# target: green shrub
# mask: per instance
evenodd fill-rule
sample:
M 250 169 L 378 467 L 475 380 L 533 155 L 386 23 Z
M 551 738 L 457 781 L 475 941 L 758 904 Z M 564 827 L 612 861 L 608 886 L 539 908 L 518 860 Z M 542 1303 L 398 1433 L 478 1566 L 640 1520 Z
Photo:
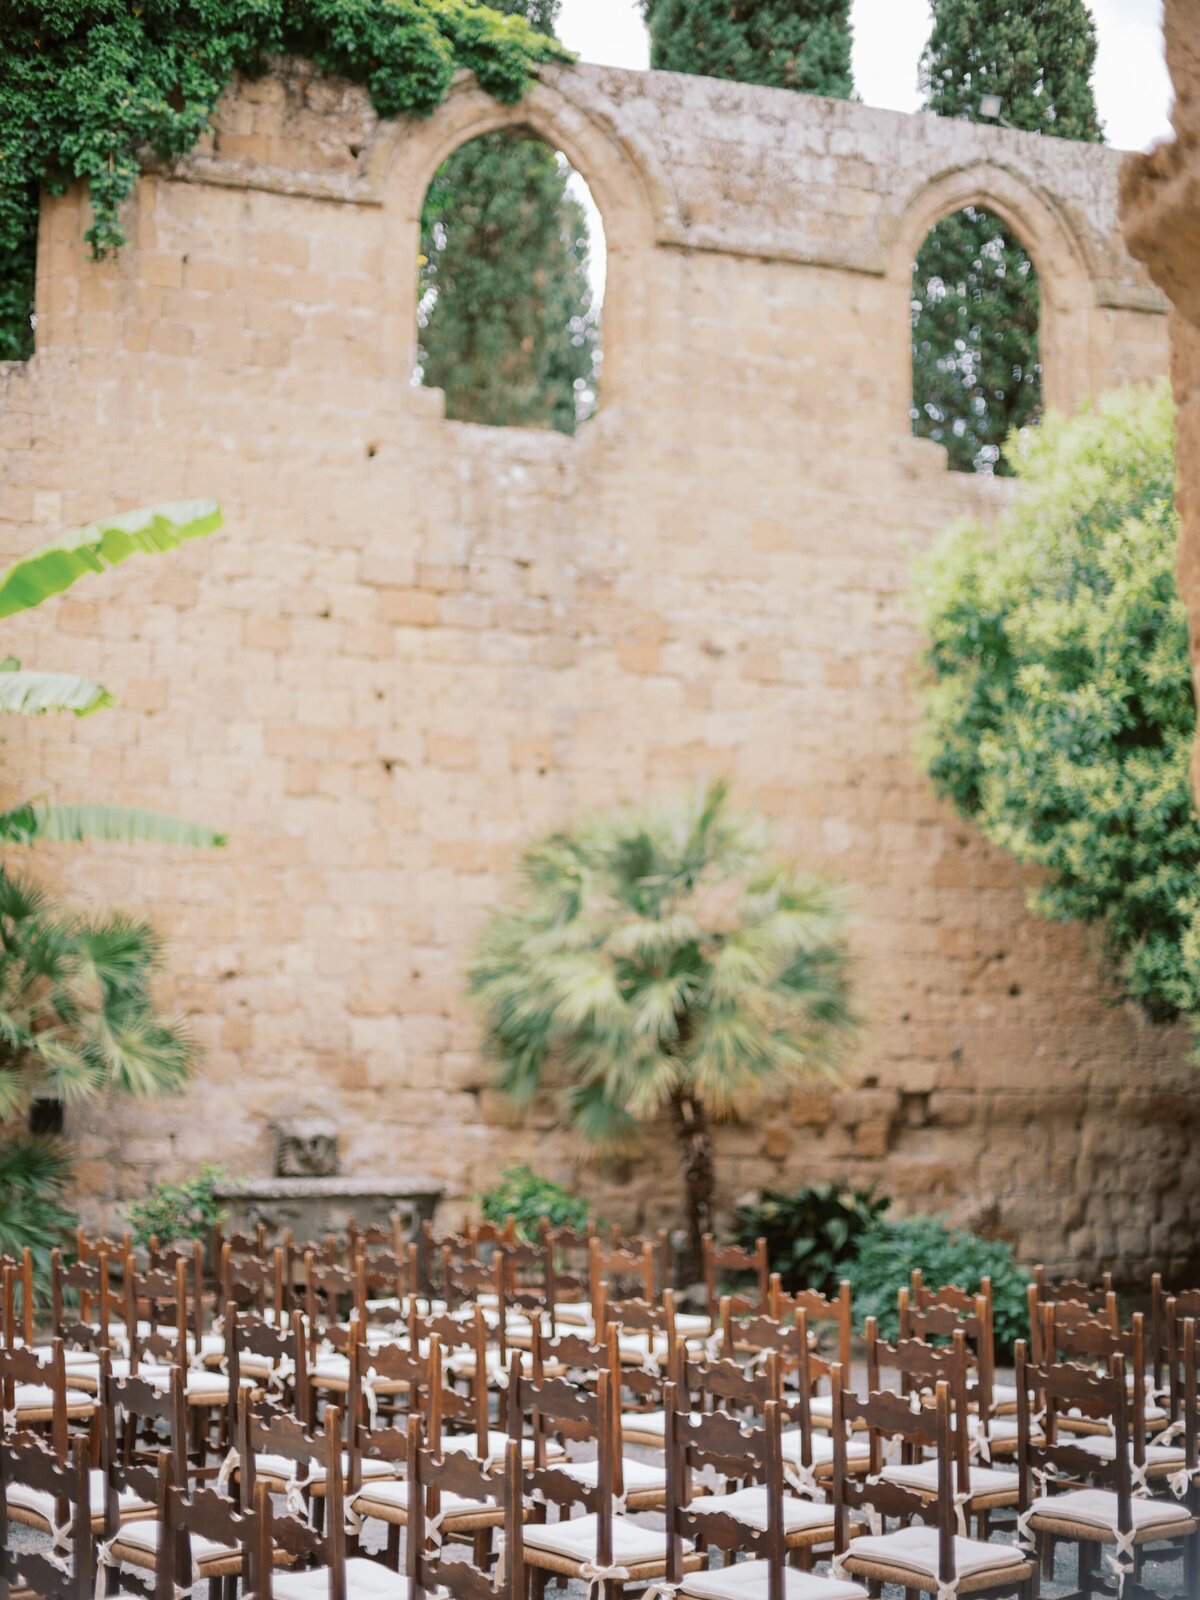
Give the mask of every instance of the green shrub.
M 1200 833 L 1189 773 L 1196 723 L 1186 617 L 1175 578 L 1178 524 L 1174 503 L 1173 409 L 1165 385 L 1110 394 L 1074 418 L 1050 417 L 1016 447 L 1017 496 L 1009 512 L 992 525 L 970 524 L 945 536 L 920 570 L 920 610 L 927 635 L 926 764 L 937 788 L 992 841 L 1044 870 L 1031 903 L 1045 917 L 1095 924 L 1102 930 L 1125 991 L 1156 1021 L 1200 1010 Z
M 207 1240 L 215 1224 L 225 1219 L 226 1213 L 216 1199 L 216 1189 L 229 1186 L 229 1180 L 222 1168 L 205 1163 L 196 1176 L 180 1184 L 161 1183 L 152 1188 L 143 1200 L 127 1207 L 126 1216 L 137 1243 L 147 1247 L 152 1237 L 165 1244 L 187 1239 Z
M 40 1285 L 44 1288 L 51 1248 L 65 1244 L 78 1221 L 62 1202 L 72 1172 L 69 1154 L 63 1142 L 49 1137 L 7 1139 L 0 1144 L 0 1254 L 18 1256 L 27 1247 L 32 1250 Z
M 997 1354 L 1008 1354 L 1015 1339 L 1028 1334 L 1026 1288 L 1030 1278 L 1016 1265 L 1009 1245 L 964 1231 L 951 1229 L 941 1217 L 918 1216 L 900 1220 L 881 1220 L 862 1240 L 857 1259 L 850 1270 L 855 1318 L 860 1327 L 868 1316 L 875 1316 L 882 1336 L 893 1341 L 898 1333 L 897 1291 L 908 1284 L 913 1268 L 921 1268 L 925 1285 L 933 1289 L 953 1284 L 969 1292 L 977 1291 L 984 1276 L 991 1278 Z
M 888 1207 L 889 1201 L 872 1190 L 856 1189 L 828 1182 L 803 1187 L 790 1194 L 764 1189 L 756 1202 L 739 1205 L 734 1214 L 734 1242 L 749 1250 L 760 1236 L 766 1237 L 771 1270 L 780 1274 L 783 1288 L 791 1293 L 806 1287 L 824 1294 L 834 1293 L 856 1254 L 861 1241 Z
M 502 1223 L 511 1215 L 516 1218 L 519 1233 L 528 1240 L 536 1238 L 540 1224 L 545 1220 L 557 1227 L 584 1228 L 589 1220 L 589 1206 L 583 1198 L 572 1194 L 563 1186 L 552 1180 L 538 1175 L 527 1163 L 503 1169 L 496 1183 L 481 1195 L 482 1214 L 485 1220 Z

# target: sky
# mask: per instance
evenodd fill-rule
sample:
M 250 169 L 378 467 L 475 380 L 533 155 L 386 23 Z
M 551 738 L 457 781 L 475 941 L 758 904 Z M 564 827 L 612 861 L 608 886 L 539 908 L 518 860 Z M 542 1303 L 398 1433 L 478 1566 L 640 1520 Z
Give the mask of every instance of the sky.
M 1116 148 L 1142 150 L 1170 134 L 1171 87 L 1163 57 L 1161 0 L 1089 0 L 1097 27 L 1098 45 L 1094 87 L 1107 141 Z M 856 88 L 865 104 L 903 111 L 918 110 L 917 65 L 930 28 L 928 0 L 852 0 L 853 66 Z M 637 0 L 563 0 L 557 31 L 562 41 L 585 61 L 637 69 L 648 68 L 648 41 Z M 602 297 L 604 272 L 603 245 L 598 236 L 595 211 L 583 185 L 577 189 L 588 208 L 593 242 L 591 273 L 594 291 Z

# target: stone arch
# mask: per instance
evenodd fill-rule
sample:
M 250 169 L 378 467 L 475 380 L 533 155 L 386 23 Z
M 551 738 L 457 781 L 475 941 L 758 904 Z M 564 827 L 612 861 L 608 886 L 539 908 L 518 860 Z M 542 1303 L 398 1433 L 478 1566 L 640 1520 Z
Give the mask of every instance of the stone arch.
M 992 212 L 1010 229 L 1032 259 L 1040 289 L 1039 339 L 1045 404 L 1070 411 L 1092 392 L 1091 327 L 1095 299 L 1094 276 L 1080 239 L 1052 197 L 1009 168 L 983 163 L 939 174 L 909 193 L 893 210 L 883 239 L 886 279 L 895 286 L 897 308 L 908 305 L 913 263 L 922 242 L 938 220 L 971 205 Z M 903 314 L 896 319 L 894 369 L 901 374 L 891 412 L 907 427 L 911 383 L 908 320 Z
M 505 127 L 521 127 L 563 152 L 588 185 L 603 222 L 607 254 L 607 277 L 604 308 L 603 407 L 618 404 L 637 387 L 644 340 L 645 273 L 637 274 L 634 264 L 653 248 L 653 216 L 649 189 L 626 146 L 556 85 L 535 81 L 518 104 L 506 107 L 488 95 L 464 73 L 445 102 L 428 120 L 394 125 L 372 154 L 385 209 L 385 248 L 388 261 L 404 265 L 393 274 L 394 300 L 384 337 L 395 374 L 406 386 L 416 359 L 416 273 L 421 211 L 427 187 L 440 164 L 459 147 L 483 134 Z

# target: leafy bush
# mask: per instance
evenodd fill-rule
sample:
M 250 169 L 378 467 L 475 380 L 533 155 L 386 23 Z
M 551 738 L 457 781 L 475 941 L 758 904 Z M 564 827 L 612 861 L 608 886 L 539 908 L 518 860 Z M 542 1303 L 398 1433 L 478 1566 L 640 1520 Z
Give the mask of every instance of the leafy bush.
M 945 536 L 922 568 L 920 601 L 931 684 L 926 696 L 927 766 L 937 788 L 991 840 L 1046 871 L 1031 903 L 1043 916 L 1100 925 L 1126 991 L 1155 1021 L 1200 1010 L 1200 832 L 1188 773 L 1196 725 L 1186 617 L 1174 577 L 1178 527 L 1174 503 L 1173 409 L 1165 386 L 1114 393 L 1074 418 L 1051 417 L 1016 448 L 1017 495 L 1010 511 L 991 527 L 971 523 Z
M 511 1215 L 516 1218 L 518 1230 L 526 1239 L 535 1238 L 543 1219 L 556 1227 L 584 1228 L 589 1220 L 589 1206 L 583 1198 L 572 1194 L 563 1186 L 552 1180 L 538 1175 L 527 1163 L 503 1169 L 496 1183 L 481 1196 L 482 1215 L 486 1220 L 501 1223 Z
M 78 1220 L 63 1204 L 64 1193 L 71 1177 L 71 1162 L 66 1146 L 52 1137 L 9 1139 L 0 1144 L 0 1253 L 17 1257 L 26 1246 L 32 1250 L 39 1279 L 48 1272 L 50 1249 L 63 1244 Z
M 756 1202 L 739 1205 L 734 1215 L 734 1242 L 751 1249 L 759 1236 L 766 1237 L 771 1270 L 780 1274 L 783 1288 L 790 1292 L 808 1287 L 824 1294 L 834 1292 L 856 1254 L 860 1242 L 887 1208 L 890 1201 L 871 1190 L 855 1189 L 830 1182 L 803 1187 L 790 1194 L 764 1189 Z
M 855 1316 L 860 1326 L 867 1316 L 876 1317 L 881 1335 L 891 1340 L 898 1334 L 897 1292 L 908 1285 L 913 1268 L 921 1268 L 925 1284 L 932 1289 L 952 1284 L 970 1292 L 978 1290 L 983 1276 L 991 1277 L 997 1353 L 1007 1353 L 1015 1339 L 1027 1334 L 1026 1288 L 1030 1278 L 1015 1264 L 1010 1246 L 1005 1243 L 951 1228 L 939 1217 L 919 1216 L 901 1220 L 882 1220 L 864 1237 L 850 1272 Z
M 207 1239 L 215 1223 L 223 1220 L 226 1214 L 216 1199 L 215 1189 L 228 1186 L 229 1178 L 219 1166 L 204 1164 L 196 1176 L 181 1184 L 160 1183 L 150 1190 L 145 1199 L 128 1206 L 126 1215 L 136 1242 L 147 1247 L 152 1237 L 164 1244 L 186 1239 Z

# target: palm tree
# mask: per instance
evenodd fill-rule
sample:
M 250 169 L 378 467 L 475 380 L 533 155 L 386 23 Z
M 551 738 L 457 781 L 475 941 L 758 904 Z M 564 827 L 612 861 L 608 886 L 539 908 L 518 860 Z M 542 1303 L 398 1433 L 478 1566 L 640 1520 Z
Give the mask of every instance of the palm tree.
M 215 501 L 199 499 L 119 514 L 67 534 L 0 570 L 0 620 L 33 607 L 73 585 L 80 577 L 118 565 L 136 553 L 158 553 L 178 548 L 185 541 L 205 535 L 222 526 L 222 515 Z M 39 838 L 71 841 L 92 838 L 119 842 L 150 841 L 168 844 L 214 847 L 224 843 L 224 836 L 214 829 L 160 813 L 135 808 L 92 804 L 54 805 L 37 798 L 0 813 L 0 843 L 28 844 Z M 65 710 L 84 717 L 116 702 L 104 685 L 74 674 L 26 669 L 12 655 L 0 660 L 0 712 L 32 715 Z
M 468 980 L 485 1018 L 487 1044 L 503 1091 L 526 1103 L 550 1081 L 560 1088 L 560 1119 L 594 1148 L 627 1146 L 643 1124 L 668 1113 L 682 1160 L 690 1272 L 698 1269 L 702 1235 L 713 1226 L 715 1190 L 712 1121 L 734 1116 L 762 1093 L 834 1068 L 832 1046 L 851 1028 L 842 907 L 829 883 L 767 858 L 765 830 L 731 812 L 725 783 L 714 782 L 689 805 L 642 814 L 623 812 L 535 842 L 520 858 L 520 902 L 495 912 L 482 933 Z

